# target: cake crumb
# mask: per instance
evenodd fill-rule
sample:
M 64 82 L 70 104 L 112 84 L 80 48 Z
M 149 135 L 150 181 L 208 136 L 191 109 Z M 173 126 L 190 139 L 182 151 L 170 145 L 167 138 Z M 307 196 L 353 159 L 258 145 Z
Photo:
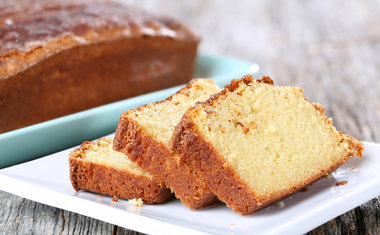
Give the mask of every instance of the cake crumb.
M 256 122 L 250 121 L 248 124 L 248 126 L 252 129 L 257 129 L 257 127 L 255 123 Z
M 315 106 L 316 109 L 322 114 L 324 114 L 325 110 L 325 106 L 324 108 L 320 103 L 316 103 Z
M 335 194 L 335 188 L 333 187 L 331 187 L 330 190 L 331 193 Z
M 142 199 L 140 198 L 137 199 L 133 198 L 134 199 L 129 199 L 128 202 L 129 203 L 132 205 L 134 205 L 136 207 L 141 207 L 143 203 Z
M 118 198 L 115 196 L 113 196 L 112 201 L 114 202 L 118 202 Z
M 233 223 L 231 223 L 230 226 L 235 226 L 235 224 Z
M 353 171 L 351 172 L 356 172 L 360 169 L 356 168 L 351 170 Z
M 339 181 L 341 182 L 336 182 L 335 185 L 338 186 L 344 185 L 348 183 L 348 181 Z
M 235 113 L 239 116 L 241 115 L 241 111 L 240 107 L 236 106 L 233 108 L 233 109 Z
M 126 208 L 128 212 L 129 211 L 135 213 L 140 213 L 141 209 L 141 207 L 130 206 L 126 206 L 128 207 Z
M 243 127 L 243 131 L 245 135 L 246 134 L 249 132 L 249 128 L 247 127 Z
M 310 188 L 308 187 L 306 187 L 301 190 L 302 192 L 306 192 L 310 191 Z
M 206 110 L 204 111 L 208 114 L 212 114 L 216 116 L 220 116 L 219 115 L 216 111 L 210 110 Z
M 221 127 L 221 132 L 224 133 L 226 132 L 224 131 L 226 131 L 224 127 Z
M 240 125 L 242 128 L 244 134 L 247 134 L 249 132 L 249 128 L 243 125 L 241 122 L 237 122 L 237 125 Z
M 281 208 L 284 208 L 285 207 L 285 203 L 283 201 L 279 201 L 281 202 L 278 202 L 278 206 Z

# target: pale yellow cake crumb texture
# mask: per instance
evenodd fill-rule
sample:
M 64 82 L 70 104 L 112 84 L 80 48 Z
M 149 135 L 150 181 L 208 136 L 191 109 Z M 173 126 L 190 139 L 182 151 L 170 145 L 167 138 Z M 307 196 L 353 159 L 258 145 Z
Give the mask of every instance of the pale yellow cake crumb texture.
M 137 199 L 133 198 L 134 199 L 130 199 L 129 198 L 128 203 L 136 207 L 141 207 L 143 204 L 143 200 L 140 198 Z
M 144 176 L 152 178 L 150 174 L 141 168 L 135 163 L 129 160 L 127 156 L 124 154 L 113 150 L 112 146 L 113 144 L 113 140 L 112 136 L 107 138 L 102 138 L 96 141 L 86 144 L 85 148 L 82 148 L 80 156 L 81 160 L 90 162 L 101 165 L 106 166 L 112 167 L 119 170 L 127 171 L 133 174 L 138 175 Z
M 344 141 L 345 136 L 339 134 L 328 119 L 323 116 L 319 110 L 304 98 L 302 89 L 291 87 L 277 87 L 264 83 L 254 82 L 248 85 L 243 83 L 233 92 L 227 91 L 227 95 L 219 97 L 212 105 L 200 105 L 193 111 L 197 113 L 193 118 L 196 127 L 215 148 L 230 166 L 237 172 L 240 177 L 258 197 L 263 199 L 285 193 L 329 168 L 333 165 L 339 163 L 346 154 L 349 146 L 348 141 Z
M 207 100 L 211 95 L 220 91 L 220 89 L 211 79 L 197 79 L 192 81 L 190 89 L 181 90 L 180 92 L 172 96 L 171 100 L 166 100 L 162 102 L 145 105 L 139 110 L 137 110 L 130 114 L 135 121 L 137 121 L 144 130 L 155 139 L 167 145 L 171 138 L 176 125 L 178 124 L 182 116 L 186 110 L 197 102 Z

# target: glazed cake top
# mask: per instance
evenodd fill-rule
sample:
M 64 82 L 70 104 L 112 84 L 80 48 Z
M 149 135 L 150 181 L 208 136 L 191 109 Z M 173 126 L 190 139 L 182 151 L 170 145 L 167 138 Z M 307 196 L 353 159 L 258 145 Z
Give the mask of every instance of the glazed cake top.
M 39 0 L 25 1 L 13 1 L 9 0 L 0 3 L 0 79 L 9 76 L 25 69 L 42 59 L 60 51 L 82 44 L 87 44 L 127 37 L 145 37 L 149 36 L 166 37 L 185 41 L 198 42 L 199 38 L 196 34 L 175 20 L 162 16 L 156 16 L 136 8 L 109 1 L 56 1 Z

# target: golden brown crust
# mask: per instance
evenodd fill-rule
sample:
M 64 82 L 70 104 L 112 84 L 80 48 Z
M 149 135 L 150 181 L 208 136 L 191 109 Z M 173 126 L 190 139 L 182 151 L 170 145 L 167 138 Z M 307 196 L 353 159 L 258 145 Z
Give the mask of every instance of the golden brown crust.
M 328 169 L 320 172 L 309 179 L 292 188 L 279 193 L 277 195 L 266 198 L 259 198 L 255 193 L 250 191 L 246 184 L 219 154 L 211 144 L 207 142 L 205 137 L 196 129 L 191 119 L 191 115 L 200 111 L 200 106 L 205 105 L 211 105 L 228 92 L 236 90 L 240 83 L 244 83 L 248 85 L 252 82 L 252 76 L 247 76 L 240 80 L 235 80 L 222 91 L 205 102 L 199 103 L 188 110 L 184 115 L 175 130 L 170 145 L 172 150 L 180 156 L 180 163 L 189 166 L 200 178 L 204 179 L 209 188 L 217 195 L 219 199 L 225 203 L 236 212 L 246 215 L 252 213 L 296 192 L 306 187 L 325 175 L 330 173 L 356 154 L 360 157 L 363 149 L 363 144 L 348 135 L 339 134 L 342 140 L 348 141 L 350 151 L 343 157 L 341 161 L 332 166 Z M 273 81 L 268 77 L 264 77 L 261 81 L 273 85 Z M 316 109 L 323 115 L 323 108 L 319 105 L 315 105 Z M 328 121 L 327 116 L 324 120 Z
M 162 203 L 170 199 L 172 195 L 169 189 L 159 186 L 156 181 L 146 176 L 138 175 L 125 171 L 102 165 L 95 163 L 82 160 L 81 155 L 84 153 L 91 143 L 89 142 L 84 142 L 80 147 L 72 152 L 69 157 L 70 177 L 72 185 L 76 191 L 85 190 L 98 193 L 125 199 L 141 198 L 145 203 L 150 204 Z
M 121 116 L 126 116 L 137 111 L 139 111 L 143 110 L 143 108 L 151 107 L 164 102 L 171 101 L 173 98 L 174 97 L 180 94 L 184 94 L 184 95 L 188 96 L 189 89 L 190 89 L 194 86 L 198 86 L 197 82 L 199 79 L 198 77 L 197 79 L 193 79 L 188 82 L 185 87 L 182 88 L 175 93 L 165 99 L 161 100 L 155 102 L 142 105 L 141 105 L 136 108 L 128 110 L 124 112 L 123 112 Z M 201 79 L 205 82 L 216 84 L 210 79 Z
M 163 144 L 155 140 L 142 130 L 137 123 L 127 117 L 129 116 L 122 114 L 115 135 L 113 148 L 117 151 L 127 154 L 132 161 L 136 163 L 142 168 L 150 173 L 159 183 L 164 184 L 170 188 L 181 201 L 186 206 L 192 209 L 199 209 L 214 204 L 217 200 L 216 196 L 209 190 L 205 183 L 196 177 L 190 168 L 185 165 L 178 165 L 175 159 L 171 154 L 170 150 Z
M 269 76 L 263 76 L 262 79 L 256 79 L 258 80 L 253 79 L 253 75 L 246 75 L 241 79 L 236 79 L 232 80 L 230 84 L 225 85 L 224 89 L 218 93 L 213 95 L 207 100 L 203 102 L 199 102 L 197 103 L 207 105 L 211 105 L 215 102 L 221 97 L 225 96 L 228 92 L 232 92 L 236 90 L 241 84 L 245 84 L 248 85 L 254 82 L 259 83 L 265 83 L 270 85 L 274 85 L 274 83 L 270 78 Z
M 248 214 L 258 209 L 258 204 L 253 194 L 248 189 L 244 183 L 231 168 L 226 165 L 214 148 L 202 138 L 200 134 L 195 131 L 192 122 L 184 116 L 180 123 L 177 127 L 173 135 L 171 147 L 174 151 L 180 155 L 180 165 L 187 165 L 191 168 L 205 181 L 208 186 L 218 197 L 222 201 L 237 212 L 244 214 Z
M 81 46 L 60 52 L 36 64 L 25 71 L 14 75 L 8 79 L 0 80 L 0 110 L 7 115 L 0 115 L 0 133 L 12 130 L 65 115 L 137 95 L 177 85 L 188 82 L 191 78 L 196 56 L 196 44 L 183 43 L 163 38 L 152 38 L 130 39 L 126 38 L 121 40 Z
M 73 1 L 36 1 L 23 4 L 13 1 L 12 3 L 0 8 L 0 86 L 0 109 L 5 115 L 0 115 L 0 133 L 9 131 L 87 109 L 138 95 L 188 82 L 192 77 L 199 38 L 183 25 L 165 17 L 151 15 L 134 8 L 103 1 L 98 4 L 91 4 Z M 18 7 L 27 9 L 24 11 L 14 10 Z
M 0 4 L 0 50 L 0 78 L 20 71 L 44 58 L 56 53 L 79 45 L 95 43 L 123 38 L 161 37 L 190 42 L 196 42 L 200 39 L 190 30 L 178 22 L 167 17 L 154 15 L 133 7 L 110 1 L 75 1 L 71 0 L 65 1 L 52 0 L 46 1 L 36 0 L 28 1 L 10 1 Z
M 218 153 L 194 128 L 191 122 L 185 116 L 181 121 L 173 135 L 172 144 L 172 149 L 181 156 L 180 159 L 181 165 L 187 165 L 192 168 L 197 175 L 204 179 L 209 188 L 217 195 L 220 200 L 226 203 L 228 207 L 232 208 L 236 212 L 246 215 L 250 214 L 284 198 L 306 187 L 327 174 L 329 174 L 353 156 L 353 152 L 345 156 L 342 161 L 333 166 L 326 171 L 321 172 L 313 178 L 298 185 L 293 188 L 283 192 L 275 197 L 267 198 L 262 199 L 249 190 L 247 186 L 237 174 L 223 159 Z

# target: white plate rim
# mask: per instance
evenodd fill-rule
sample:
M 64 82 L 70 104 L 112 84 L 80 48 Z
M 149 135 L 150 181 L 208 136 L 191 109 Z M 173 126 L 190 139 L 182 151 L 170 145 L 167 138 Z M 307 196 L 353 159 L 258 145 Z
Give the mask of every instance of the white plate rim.
M 58 192 L 34 185 L 29 184 L 3 173 L 3 171 L 18 166 L 18 165 L 0 170 L 0 190 L 44 204 L 87 216 L 97 219 L 129 229 L 150 234 L 208 234 L 202 231 L 151 218 L 136 214 L 127 213 L 102 204 L 95 204 L 95 202 L 81 198 L 63 194 Z M 301 234 L 313 229 L 322 224 L 380 195 L 380 177 L 373 180 L 362 184 L 359 189 L 348 193 L 336 200 L 330 201 L 320 208 L 280 226 L 275 226 L 268 232 L 275 234 L 290 232 L 293 234 Z M 366 148 L 376 148 L 380 150 L 380 144 L 368 142 L 364 142 Z M 332 207 L 337 209 L 332 213 L 324 213 Z M 109 213 L 115 214 L 113 219 L 105 215 Z M 99 213 L 98 209 L 107 211 L 108 213 Z M 68 200 L 75 203 L 67 203 Z M 19 165 L 29 164 L 27 162 Z M 40 192 L 38 194 L 34 193 L 36 191 Z

